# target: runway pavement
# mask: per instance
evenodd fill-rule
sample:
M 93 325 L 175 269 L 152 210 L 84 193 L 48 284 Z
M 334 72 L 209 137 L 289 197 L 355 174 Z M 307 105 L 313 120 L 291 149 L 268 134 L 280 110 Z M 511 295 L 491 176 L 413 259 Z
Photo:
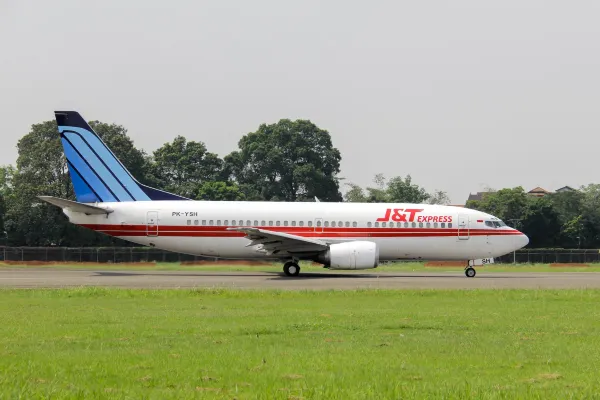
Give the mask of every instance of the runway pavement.
M 385 289 L 411 289 L 428 288 L 447 289 L 556 288 L 600 288 L 600 273 L 592 272 L 570 273 L 480 273 L 474 278 L 466 278 L 462 272 L 416 273 L 348 273 L 338 272 L 308 273 L 295 277 L 287 277 L 281 273 L 253 272 L 150 271 L 112 270 L 30 268 L 1 268 L 0 273 L 0 288 L 52 288 L 88 286 L 134 288 L 177 288 L 212 287 L 255 289 L 317 290 L 338 289 L 380 288 Z

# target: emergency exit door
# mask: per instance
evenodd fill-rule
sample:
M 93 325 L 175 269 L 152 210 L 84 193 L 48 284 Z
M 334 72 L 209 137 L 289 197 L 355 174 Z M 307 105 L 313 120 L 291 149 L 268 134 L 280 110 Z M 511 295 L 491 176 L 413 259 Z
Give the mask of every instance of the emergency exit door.
M 147 236 L 151 237 L 155 237 L 158 236 L 158 212 L 156 211 L 148 211 L 147 213 L 146 222 L 146 226 Z

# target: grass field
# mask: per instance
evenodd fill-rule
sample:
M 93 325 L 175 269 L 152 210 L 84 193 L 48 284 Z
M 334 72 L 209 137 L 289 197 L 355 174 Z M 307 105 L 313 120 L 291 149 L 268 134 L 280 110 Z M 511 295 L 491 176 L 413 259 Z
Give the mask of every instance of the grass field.
M 244 262 L 236 263 L 229 263 L 225 260 L 217 263 L 207 263 L 199 265 L 186 265 L 178 263 L 128 263 L 73 263 L 69 264 L 39 263 L 24 264 L 14 263 L 8 264 L 0 262 L 0 268 L 26 268 L 30 267 L 71 268 L 84 269 L 88 268 L 114 270 L 124 269 L 147 270 L 175 270 L 198 271 L 219 271 L 248 272 L 255 271 L 278 272 L 282 271 L 282 263 L 256 263 L 259 265 L 250 265 Z M 478 273 L 495 272 L 600 272 L 600 264 L 590 264 L 586 266 L 552 266 L 548 264 L 495 264 L 491 266 L 476 266 Z M 417 272 L 430 271 L 430 272 L 463 271 L 465 267 L 459 266 L 440 266 L 428 267 L 422 262 L 383 263 L 376 269 L 357 271 L 355 273 Z M 327 272 L 329 271 L 316 264 L 301 262 L 302 272 Z M 351 273 L 354 271 L 343 271 L 343 273 Z
M 595 398 L 600 392 L 600 375 L 597 368 L 600 358 L 600 290 L 526 291 L 512 290 L 454 291 L 347 291 L 301 292 L 208 290 L 128 290 L 91 288 L 67 290 L 0 290 L 0 398 L 51 399 L 74 398 L 110 398 L 185 399 L 189 398 L 262 399 L 488 398 Z

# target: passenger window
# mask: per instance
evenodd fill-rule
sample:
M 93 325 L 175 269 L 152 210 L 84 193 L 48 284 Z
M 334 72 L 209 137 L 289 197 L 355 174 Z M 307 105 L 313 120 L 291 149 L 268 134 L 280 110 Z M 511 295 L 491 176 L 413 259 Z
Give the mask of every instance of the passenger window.
M 318 221 L 317 222 L 317 227 L 321 227 L 322 223 L 320 220 Z
M 446 223 L 445 225 L 445 223 L 441 223 L 441 228 L 445 228 Z
M 379 227 L 379 222 L 375 222 L 375 227 Z
M 191 220 L 187 220 L 187 225 L 191 225 Z
M 367 225 L 369 228 L 372 227 L 372 223 L 370 222 L 369 221 Z
M 221 226 L 221 220 L 217 220 L 217 226 Z
M 280 226 L 280 221 L 276 221 L 276 226 Z
M 423 224 L 421 221 L 419 224 L 419 228 L 423 228 Z
M 258 221 L 256 220 L 254 220 L 254 226 L 258 226 Z
M 390 228 L 393 228 L 394 227 L 394 223 L 392 222 L 390 222 L 389 225 Z
M 386 227 L 386 222 L 382 222 L 382 227 Z
M 331 222 L 331 227 L 335 227 L 336 226 L 336 222 L 334 221 Z
M 224 220 L 224 223 L 223 223 L 226 227 L 228 224 L 228 220 Z
M 426 223 L 426 228 L 431 228 L 431 223 L 427 222 L 429 223 Z
M 295 227 L 296 225 L 296 221 L 292 221 L 291 224 L 291 226 Z
M 343 227 L 343 222 L 341 221 L 338 222 L 338 227 Z
M 452 228 L 452 223 L 448 223 L 448 228 Z
M 247 222 L 247 226 L 251 226 L 251 221 L 249 220 L 245 221 Z
M 209 223 L 210 226 L 213 226 L 214 222 L 213 220 L 210 220 Z
M 261 226 L 266 226 L 266 224 L 264 220 L 262 221 L 261 222 Z
M 404 228 L 408 228 L 409 226 L 408 222 L 405 222 L 404 224 Z
M 438 228 L 438 224 L 436 221 L 434 224 L 434 228 Z
M 299 223 L 298 223 L 300 227 L 303 227 L 304 226 L 304 222 L 303 221 L 299 221 Z
M 206 224 L 206 220 L 202 220 L 202 225 L 205 226 Z
M 199 225 L 199 220 L 194 220 L 194 225 Z
M 329 226 L 329 222 L 327 221 L 325 221 L 324 224 L 325 227 L 328 227 Z
M 312 221 L 308 221 L 308 227 L 312 227 L 313 226 L 313 222 Z
M 273 226 L 273 221 L 269 221 L 269 226 Z
M 352 225 L 353 227 L 357 227 L 357 222 L 353 222 Z
M 284 226 L 288 226 L 288 221 L 284 221 Z
M 416 227 L 416 223 L 414 222 L 412 222 L 412 228 L 415 228 Z

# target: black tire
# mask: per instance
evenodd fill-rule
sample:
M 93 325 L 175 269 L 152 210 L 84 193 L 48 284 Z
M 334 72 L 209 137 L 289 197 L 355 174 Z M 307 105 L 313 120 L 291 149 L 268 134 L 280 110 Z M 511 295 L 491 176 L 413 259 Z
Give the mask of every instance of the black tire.
M 465 275 L 470 278 L 475 277 L 476 275 L 476 270 L 474 268 L 470 267 L 465 269 Z
M 284 264 L 283 270 L 286 276 L 298 276 L 300 272 L 300 268 L 299 265 L 293 262 L 288 262 Z

